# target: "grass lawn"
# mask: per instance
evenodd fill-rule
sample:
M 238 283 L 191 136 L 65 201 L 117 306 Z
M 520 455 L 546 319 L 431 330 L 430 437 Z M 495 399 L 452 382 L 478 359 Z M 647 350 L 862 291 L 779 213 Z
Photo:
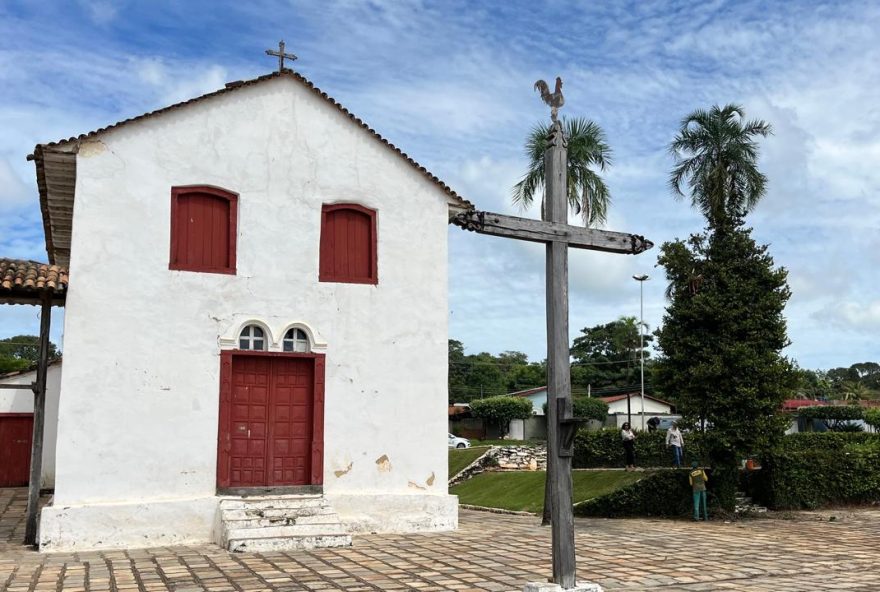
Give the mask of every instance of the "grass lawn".
M 459 503 L 517 511 L 542 512 L 545 480 L 545 471 L 518 471 L 516 472 L 491 472 L 483 473 L 453 487 L 449 493 L 459 496 Z M 651 472 L 628 472 L 619 471 L 573 471 L 574 502 L 578 503 L 613 491 L 647 476 Z
M 475 447 L 462 449 L 449 449 L 449 478 L 451 478 L 473 462 L 489 448 L 488 446 Z

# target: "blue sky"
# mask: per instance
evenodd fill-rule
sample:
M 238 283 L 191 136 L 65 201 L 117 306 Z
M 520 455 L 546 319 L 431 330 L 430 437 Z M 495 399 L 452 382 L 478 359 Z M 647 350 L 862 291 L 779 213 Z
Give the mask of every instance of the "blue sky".
M 567 115 L 589 116 L 605 129 L 615 157 L 606 177 L 614 199 L 607 228 L 644 234 L 658 244 L 699 230 L 703 222 L 685 201 L 674 201 L 665 185 L 670 163 L 665 148 L 686 112 L 715 103 L 735 102 L 774 125 L 775 135 L 764 142 L 761 166 L 769 177 L 769 193 L 749 218 L 756 237 L 789 272 L 793 296 L 786 310 L 792 344 L 785 352 L 805 367 L 826 368 L 879 359 L 880 297 L 876 279 L 880 255 L 880 49 L 880 5 L 868 2 L 492 2 L 346 1 L 332 2 L 198 2 L 70 1 L 0 3 L 0 256 L 45 259 L 33 165 L 24 160 L 35 144 L 67 137 L 221 87 L 225 81 L 255 77 L 277 66 L 262 51 L 283 39 L 300 58 L 293 66 L 482 209 L 516 213 L 508 194 L 526 166 L 521 143 L 531 127 L 548 113 L 531 88 L 536 79 L 564 78 Z M 520 350 L 537 360 L 545 357 L 542 247 L 480 236 L 450 228 L 450 336 L 462 340 L 470 352 Z M 663 316 L 665 281 L 654 250 L 637 257 L 581 252 L 571 253 L 571 337 L 581 328 L 639 312 L 639 292 L 630 275 L 646 273 L 645 318 L 653 329 Z M 35 307 L 0 307 L 0 337 L 38 330 Z

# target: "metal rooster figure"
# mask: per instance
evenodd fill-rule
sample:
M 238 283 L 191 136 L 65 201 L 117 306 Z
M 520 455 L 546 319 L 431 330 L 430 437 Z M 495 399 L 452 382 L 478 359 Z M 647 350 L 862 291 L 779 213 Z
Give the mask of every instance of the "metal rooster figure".
M 562 78 L 556 77 L 555 91 L 551 94 L 549 86 L 544 80 L 538 80 L 533 87 L 540 92 L 542 100 L 551 108 L 551 119 L 556 124 L 557 118 L 558 109 L 564 105 L 564 98 L 562 92 Z

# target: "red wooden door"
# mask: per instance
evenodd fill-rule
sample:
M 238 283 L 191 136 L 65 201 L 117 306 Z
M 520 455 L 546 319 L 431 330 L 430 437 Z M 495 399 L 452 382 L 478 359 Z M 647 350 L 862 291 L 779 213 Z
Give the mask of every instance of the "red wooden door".
M 256 487 L 319 484 L 322 477 L 315 477 L 315 470 L 322 470 L 322 442 L 318 444 L 319 457 L 315 457 L 315 437 L 323 438 L 323 430 L 315 427 L 318 422 L 323 423 L 323 414 L 316 412 L 315 381 L 315 357 L 279 357 L 255 355 L 233 355 L 228 377 L 221 378 L 221 384 L 228 381 L 229 397 L 221 395 L 218 482 L 221 487 Z
M 230 487 L 264 486 L 268 484 L 267 441 L 269 418 L 269 407 L 271 359 L 258 357 L 234 357 L 233 361 L 232 374 L 232 394 L 229 433 L 230 444 L 229 459 Z
M 273 363 L 273 371 L 270 414 L 270 450 L 272 471 L 269 485 L 306 485 L 311 483 L 311 450 L 314 412 L 313 377 L 314 363 L 312 359 L 292 358 L 274 358 Z
M 0 416 L 0 487 L 12 487 L 27 486 L 29 482 L 31 447 L 33 428 L 33 414 L 9 414 Z

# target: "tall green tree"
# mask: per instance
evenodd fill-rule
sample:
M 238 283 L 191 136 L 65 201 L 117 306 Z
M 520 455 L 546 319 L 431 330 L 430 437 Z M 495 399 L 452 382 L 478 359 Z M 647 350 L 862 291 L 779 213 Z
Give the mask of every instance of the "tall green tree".
M 766 191 L 767 178 L 757 167 L 759 146 L 756 139 L 772 134 L 772 127 L 762 120 L 746 120 L 742 106 L 729 104 L 722 107 L 716 105 L 708 110 L 696 110 L 682 120 L 681 128 L 669 147 L 675 161 L 669 180 L 670 187 L 677 196 L 685 197 L 685 187 L 690 195 L 692 205 L 701 211 L 712 227 L 726 223 L 734 223 L 754 208 Z
M 18 335 L 0 340 L 0 373 L 9 372 L 28 369 L 36 365 L 39 359 L 39 337 L 31 335 Z M 55 344 L 49 342 L 49 360 L 55 359 L 59 355 Z
M 610 201 L 609 191 L 598 171 L 604 171 L 611 163 L 611 150 L 606 141 L 604 131 L 594 122 L 585 118 L 562 118 L 564 130 L 568 138 L 568 165 L 567 175 L 568 199 L 572 210 L 581 216 L 586 226 L 594 226 L 605 222 Z M 528 170 L 521 181 L 513 187 L 513 202 L 524 207 L 532 205 L 535 195 L 544 187 L 544 154 L 547 148 L 547 138 L 551 128 L 548 124 L 542 123 L 534 127 L 527 138 L 525 149 L 529 161 Z
M 515 351 L 506 351 L 496 356 L 486 352 L 466 355 L 464 345 L 458 340 L 449 340 L 448 359 L 448 394 L 450 403 L 464 403 L 477 399 L 508 394 L 512 392 L 545 385 L 546 381 L 546 367 L 544 363 L 529 362 L 526 354 Z
M 733 508 L 737 460 L 743 455 L 757 453 L 773 446 L 784 434 L 785 421 L 778 413 L 783 399 L 794 394 L 798 380 L 790 362 L 780 352 L 789 344 L 783 310 L 790 296 L 785 269 L 776 267 L 765 246 L 757 245 L 743 219 L 766 192 L 766 178 L 758 169 L 758 139 L 771 133 L 770 125 L 762 121 L 747 121 L 742 107 L 731 105 L 695 111 L 683 119 L 680 131 L 669 146 L 675 160 L 669 182 L 675 194 L 682 197 L 686 186 L 692 203 L 707 218 L 707 232 L 663 244 L 659 260 L 668 278 L 670 299 L 657 339 L 663 354 L 655 375 L 664 393 L 673 394 L 679 411 L 688 418 L 712 427 L 706 432 L 710 461 L 715 468 L 723 506 Z
M 638 318 L 630 316 L 624 316 L 612 322 L 583 328 L 580 336 L 574 339 L 570 352 L 574 362 L 572 369 L 572 385 L 580 390 L 585 390 L 589 384 L 594 390 L 609 387 L 628 387 L 639 383 L 638 373 L 641 350 Z M 646 366 L 650 366 L 650 352 L 648 347 L 655 337 L 647 333 L 644 337 Z

